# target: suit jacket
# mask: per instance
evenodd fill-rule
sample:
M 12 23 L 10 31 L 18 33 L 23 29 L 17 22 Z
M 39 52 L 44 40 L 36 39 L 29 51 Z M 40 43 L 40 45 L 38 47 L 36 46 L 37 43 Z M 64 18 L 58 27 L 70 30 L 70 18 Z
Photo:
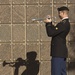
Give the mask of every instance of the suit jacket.
M 56 57 L 64 57 L 64 58 L 68 57 L 68 50 L 66 44 L 66 37 L 70 30 L 70 26 L 69 19 L 65 19 L 60 22 L 55 26 L 52 25 L 52 21 L 51 23 L 46 23 L 46 27 L 47 35 L 50 37 L 52 37 L 51 44 L 51 56 Z

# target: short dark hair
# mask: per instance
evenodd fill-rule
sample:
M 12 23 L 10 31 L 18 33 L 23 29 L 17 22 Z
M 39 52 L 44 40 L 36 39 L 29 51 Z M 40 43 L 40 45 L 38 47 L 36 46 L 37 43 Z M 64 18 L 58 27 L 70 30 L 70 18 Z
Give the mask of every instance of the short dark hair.
M 65 6 L 64 6 L 57 8 L 58 11 L 62 11 L 66 10 L 69 11 L 69 8 Z

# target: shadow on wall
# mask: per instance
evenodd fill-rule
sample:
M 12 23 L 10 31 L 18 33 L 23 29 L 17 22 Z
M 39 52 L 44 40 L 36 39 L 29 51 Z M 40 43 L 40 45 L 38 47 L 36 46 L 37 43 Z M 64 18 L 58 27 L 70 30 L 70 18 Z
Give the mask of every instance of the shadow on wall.
M 68 64 L 67 69 L 68 71 L 75 70 L 75 59 L 72 60 L 67 63 Z
M 26 55 L 27 59 L 26 57 L 26 60 L 24 60 L 21 58 L 16 59 L 16 61 L 14 62 L 8 62 L 4 61 L 3 63 L 3 67 L 5 67 L 5 65 L 9 64 L 10 67 L 15 67 L 14 75 L 18 75 L 20 66 L 26 66 L 25 72 L 24 70 L 23 73 L 20 75 L 37 75 L 39 71 L 39 68 L 40 64 L 39 60 L 35 60 L 37 55 L 38 54 L 34 51 L 30 51 L 32 52 L 28 52 Z
M 68 68 L 67 69 L 68 71 L 75 70 L 75 62 L 71 62 L 69 63 L 68 64 Z

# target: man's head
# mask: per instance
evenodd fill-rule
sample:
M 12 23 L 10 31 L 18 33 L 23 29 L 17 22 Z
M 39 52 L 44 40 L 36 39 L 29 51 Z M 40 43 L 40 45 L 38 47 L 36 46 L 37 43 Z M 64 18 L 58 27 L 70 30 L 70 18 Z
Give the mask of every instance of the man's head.
M 57 8 L 58 12 L 58 14 L 60 18 L 61 19 L 65 17 L 68 17 L 69 10 L 68 7 L 63 6 L 59 8 Z

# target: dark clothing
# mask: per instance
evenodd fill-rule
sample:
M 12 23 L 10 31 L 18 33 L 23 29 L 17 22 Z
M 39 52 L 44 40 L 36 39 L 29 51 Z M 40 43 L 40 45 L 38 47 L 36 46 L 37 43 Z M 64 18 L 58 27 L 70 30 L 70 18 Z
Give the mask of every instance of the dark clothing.
M 52 57 L 51 62 L 51 75 L 67 75 L 66 70 L 66 60 L 64 58 L 56 57 Z
M 66 46 L 66 37 L 70 30 L 70 26 L 69 19 L 65 19 L 60 22 L 55 26 L 52 25 L 52 21 L 51 23 L 46 23 L 47 36 L 48 35 L 50 37 L 52 37 L 51 44 L 51 56 L 56 57 L 64 57 L 64 58 L 68 57 L 68 50 Z

